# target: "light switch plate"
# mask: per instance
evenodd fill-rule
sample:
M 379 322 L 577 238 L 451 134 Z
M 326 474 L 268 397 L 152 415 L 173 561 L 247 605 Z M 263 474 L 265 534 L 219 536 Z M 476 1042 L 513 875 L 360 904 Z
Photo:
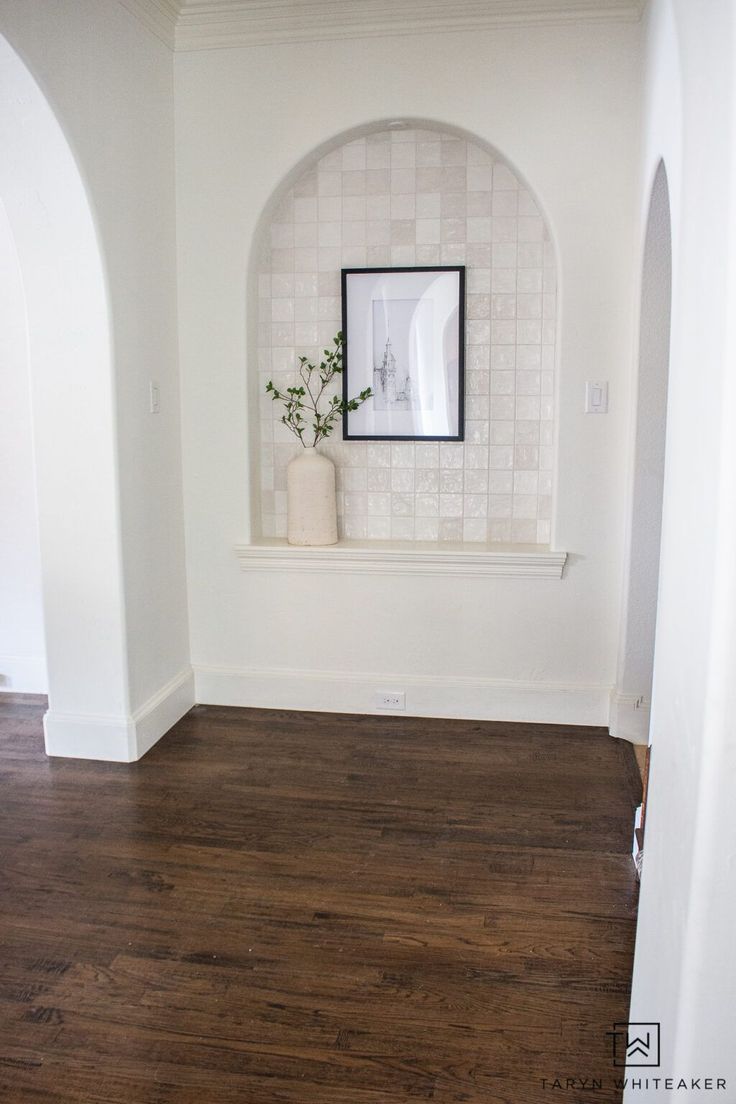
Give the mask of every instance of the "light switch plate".
M 586 381 L 585 404 L 585 413 L 608 413 L 608 381 Z

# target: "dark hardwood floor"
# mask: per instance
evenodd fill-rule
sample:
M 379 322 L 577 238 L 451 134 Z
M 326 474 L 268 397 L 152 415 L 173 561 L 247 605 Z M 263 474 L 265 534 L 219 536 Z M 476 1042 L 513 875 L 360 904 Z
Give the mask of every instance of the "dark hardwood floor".
M 631 749 L 598 729 L 370 717 L 197 707 L 138 764 L 124 765 L 44 758 L 39 703 L 0 702 L 1 847 L 0 920 L 0 1101 L 127 1104 L 398 1104 L 417 1101 L 522 1104 L 618 1100 L 606 1031 L 627 1017 L 634 934 L 636 881 L 630 854 L 633 808 L 641 792 Z M 579 1078 L 602 1079 L 602 1090 L 581 1088 Z M 553 1078 L 577 1079 L 569 1089 L 551 1089 Z

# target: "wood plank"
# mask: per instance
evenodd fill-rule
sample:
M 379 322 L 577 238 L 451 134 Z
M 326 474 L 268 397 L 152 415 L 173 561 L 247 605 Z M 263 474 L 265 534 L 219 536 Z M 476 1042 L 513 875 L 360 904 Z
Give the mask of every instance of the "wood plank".
M 440 1104 L 540 1104 L 551 1097 L 541 1078 L 598 1077 L 605 1083 L 594 1099 L 618 1102 L 606 1031 L 627 1016 L 638 889 L 629 853 L 632 812 L 640 796 L 632 750 L 598 729 L 197 707 L 137 765 L 46 759 L 43 753 L 40 701 L 0 700 L 0 769 L 4 798 L 0 818 L 0 1099 L 19 1104 L 403 1104 L 424 1099 Z M 585 1088 L 566 1090 L 568 1104 L 588 1102 Z

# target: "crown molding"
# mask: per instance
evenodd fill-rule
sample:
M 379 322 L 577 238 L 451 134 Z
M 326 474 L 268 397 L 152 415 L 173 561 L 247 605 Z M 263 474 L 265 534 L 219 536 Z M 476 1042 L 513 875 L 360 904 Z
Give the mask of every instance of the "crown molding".
M 129 6 L 177 7 L 176 49 L 186 51 L 286 43 L 485 29 L 500 26 L 586 22 L 639 22 L 647 0 L 122 0 Z
M 174 50 L 176 43 L 176 28 L 180 10 L 179 0 L 120 0 L 121 5 L 134 16 L 170 49 Z

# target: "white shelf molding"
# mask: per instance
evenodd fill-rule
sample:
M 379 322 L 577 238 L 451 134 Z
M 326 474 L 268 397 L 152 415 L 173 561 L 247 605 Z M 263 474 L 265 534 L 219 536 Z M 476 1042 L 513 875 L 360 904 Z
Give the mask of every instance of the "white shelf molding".
M 493 576 L 518 577 L 562 578 L 567 556 L 566 552 L 553 551 L 543 546 L 514 546 L 484 545 L 475 543 L 439 545 L 414 542 L 372 542 L 340 541 L 335 545 L 323 547 L 292 547 L 284 540 L 273 539 L 234 546 L 243 571 L 326 573 L 343 572 L 347 574 L 447 576 L 464 578 Z

